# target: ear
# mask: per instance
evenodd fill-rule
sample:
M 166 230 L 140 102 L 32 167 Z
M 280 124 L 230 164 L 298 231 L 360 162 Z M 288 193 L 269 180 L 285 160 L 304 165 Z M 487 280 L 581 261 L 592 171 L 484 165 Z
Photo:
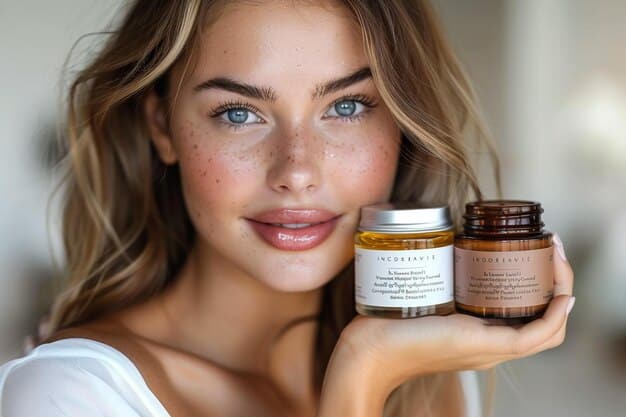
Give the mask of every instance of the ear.
M 159 97 L 153 88 L 144 99 L 143 104 L 143 110 L 146 123 L 150 134 L 150 138 L 154 145 L 161 160 L 164 164 L 169 165 L 176 163 L 178 159 L 170 131 L 165 111 L 165 101 Z

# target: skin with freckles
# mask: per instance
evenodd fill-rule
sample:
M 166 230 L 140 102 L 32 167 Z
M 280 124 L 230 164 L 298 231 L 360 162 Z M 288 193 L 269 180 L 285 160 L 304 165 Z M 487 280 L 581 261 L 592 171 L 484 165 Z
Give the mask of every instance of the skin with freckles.
M 558 346 L 564 340 L 568 313 L 572 307 L 573 273 L 564 256 L 555 257 L 555 296 L 543 317 L 519 328 L 493 326 L 478 318 L 460 314 L 394 320 L 358 315 L 341 328 L 327 363 L 320 362 L 317 335 L 333 334 L 326 326 L 342 320 L 315 320 L 326 286 L 353 258 L 353 238 L 361 207 L 389 199 L 398 167 L 400 131 L 372 80 L 359 29 L 343 8 L 331 1 L 228 1 L 204 34 L 189 68 L 183 58 L 167 71 L 167 90 L 143 90 L 130 104 L 141 102 L 151 142 L 161 161 L 178 169 L 183 200 L 196 235 L 191 249 L 160 292 L 90 322 L 55 333 L 55 338 L 85 337 L 103 341 L 127 355 L 170 416 L 210 415 L 231 416 L 343 416 L 380 417 L 388 397 L 408 415 L 463 416 L 463 396 L 455 371 L 487 368 Z M 437 90 L 449 88 L 461 96 L 465 91 L 443 49 L 419 64 L 445 76 L 442 85 L 434 80 L 423 84 Z M 413 123 L 412 111 L 423 108 L 394 94 L 386 96 L 409 139 L 424 139 L 425 130 Z M 402 81 L 385 70 L 394 70 L 379 47 L 373 55 L 380 64 L 375 69 L 387 92 Z M 143 264 L 128 281 L 115 282 L 130 292 L 146 270 L 157 269 L 145 251 L 127 269 Z M 401 177 L 398 195 L 407 195 L 404 185 L 436 181 L 416 171 Z M 330 297 L 335 312 L 352 302 L 341 289 Z M 458 111 L 441 92 L 428 98 L 435 107 Z M 406 34 L 418 36 L 424 23 L 425 40 L 432 40 L 427 17 Z M 392 390 L 415 377 L 421 385 L 407 386 L 391 399 Z M 369 2 L 370 10 L 376 5 L 409 6 L 403 2 Z M 374 18 L 362 30 L 378 26 Z M 313 373 L 326 364 L 324 376 Z M 324 377 L 321 388 L 312 377 Z M 167 207 L 157 212 L 167 217 Z M 435 376 L 442 384 L 430 384 Z
M 199 236 L 197 251 L 205 268 L 218 263 L 225 269 L 220 275 L 245 275 L 277 291 L 309 291 L 323 286 L 352 259 L 352 237 L 358 218 L 359 207 L 388 199 L 395 174 L 400 133 L 369 77 L 325 96 L 312 98 L 317 86 L 368 67 L 356 27 L 351 25 L 341 10 L 307 6 L 298 12 L 285 6 L 261 7 L 242 4 L 228 8 L 223 17 L 207 31 L 197 67 L 183 83 L 166 130 L 153 135 L 157 146 L 163 153 L 171 149 L 163 160 L 180 166 L 185 203 Z M 290 252 L 278 250 L 259 239 L 245 219 L 269 209 L 282 207 L 324 209 L 341 216 L 334 232 L 323 244 L 309 251 Z M 196 89 L 202 83 L 220 77 L 273 90 L 272 100 L 252 98 L 216 87 Z M 334 116 L 336 102 L 350 96 L 364 96 L 373 107 L 346 98 L 343 105 L 356 107 L 351 118 Z M 244 115 L 244 123 L 233 123 L 229 118 L 238 108 Z M 225 103 L 237 103 L 225 114 L 215 115 Z M 325 23 L 325 30 L 317 30 L 320 21 Z M 258 24 L 260 18 L 268 21 Z
M 150 386 L 172 415 L 227 410 L 234 415 L 314 415 L 319 399 L 313 384 L 314 344 L 318 323 L 311 320 L 283 330 L 292 321 L 319 313 L 322 288 L 353 259 L 353 237 L 361 206 L 388 200 L 396 173 L 401 133 L 381 99 L 369 73 L 358 27 L 343 9 L 330 4 L 280 2 L 229 2 L 219 19 L 205 31 L 196 66 L 183 77 L 184 67 L 174 66 L 168 84 L 172 87 L 165 98 L 152 93 L 145 100 L 145 114 L 155 148 L 165 164 L 178 164 L 185 204 L 198 236 L 187 259 L 168 289 L 99 322 L 127 329 L 141 345 L 141 352 L 116 340 L 106 340 L 129 354 L 139 365 Z M 271 209 L 320 209 L 336 218 L 329 235 L 322 242 L 307 250 L 284 250 L 266 242 L 249 221 Z M 146 357 L 153 357 L 155 362 L 142 365 Z

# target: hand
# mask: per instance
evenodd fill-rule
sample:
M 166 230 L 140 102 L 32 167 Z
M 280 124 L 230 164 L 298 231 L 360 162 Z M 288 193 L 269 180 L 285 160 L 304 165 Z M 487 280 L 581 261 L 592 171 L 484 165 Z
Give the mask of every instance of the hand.
M 29 335 L 24 338 L 22 345 L 22 354 L 26 355 L 44 339 L 49 336 L 50 332 L 50 319 L 49 315 L 45 315 L 40 318 L 37 335 Z
M 376 376 L 376 384 L 382 386 L 389 393 L 404 381 L 421 374 L 471 369 L 487 369 L 505 361 L 525 357 L 560 345 L 564 340 L 568 315 L 573 305 L 573 272 L 565 257 L 561 240 L 556 235 L 553 239 L 555 276 L 554 297 L 542 317 L 520 327 L 489 325 L 486 320 L 462 314 L 454 314 L 447 316 L 433 316 L 400 320 L 361 316 L 355 317 L 343 331 L 336 348 L 338 354 L 335 362 L 351 360 L 358 361 L 361 367 L 369 367 L 368 373 Z

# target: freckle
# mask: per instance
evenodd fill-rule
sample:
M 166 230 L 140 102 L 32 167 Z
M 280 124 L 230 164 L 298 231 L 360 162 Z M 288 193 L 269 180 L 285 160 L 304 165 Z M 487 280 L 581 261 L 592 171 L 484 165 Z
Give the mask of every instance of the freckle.
M 273 153 L 274 152 L 270 151 L 269 156 L 272 157 L 273 157 Z
M 212 162 L 212 158 L 208 158 L 207 163 L 211 163 Z
M 215 179 L 215 181 L 218 185 L 220 183 L 220 179 Z
M 193 146 L 194 149 L 197 149 L 198 147 L 197 143 L 196 145 L 195 143 Z
M 202 176 L 205 177 L 207 173 L 207 170 L 205 170 L 202 172 Z

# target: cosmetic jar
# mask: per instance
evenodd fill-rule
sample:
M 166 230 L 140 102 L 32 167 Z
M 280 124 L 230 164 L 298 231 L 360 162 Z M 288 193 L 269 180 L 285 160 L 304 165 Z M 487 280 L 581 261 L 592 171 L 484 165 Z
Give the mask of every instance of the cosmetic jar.
M 455 294 L 456 308 L 458 312 L 489 319 L 505 324 L 513 324 L 529 322 L 542 315 L 553 295 L 553 284 L 554 280 L 553 261 L 552 234 L 544 230 L 541 216 L 543 212 L 540 203 L 529 201 L 505 200 L 493 200 L 467 203 L 464 217 L 463 233 L 455 238 Z
M 355 236 L 355 300 L 357 312 L 364 315 L 392 318 L 406 318 L 430 315 L 446 315 L 454 312 L 453 253 L 454 233 L 449 206 L 419 207 L 409 203 L 388 203 L 362 207 L 360 223 Z

